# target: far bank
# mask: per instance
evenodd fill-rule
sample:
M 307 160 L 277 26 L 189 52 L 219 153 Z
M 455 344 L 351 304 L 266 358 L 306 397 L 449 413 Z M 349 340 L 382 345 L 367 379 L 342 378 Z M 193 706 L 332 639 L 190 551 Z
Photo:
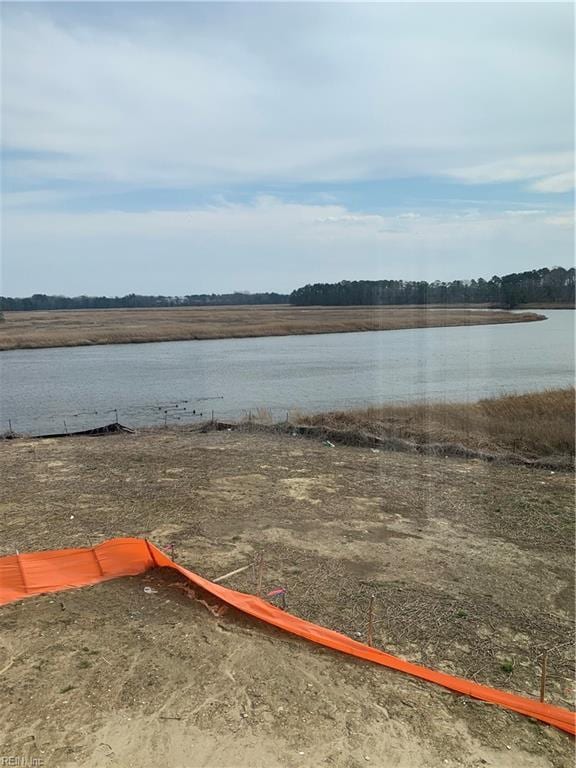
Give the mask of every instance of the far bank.
M 253 306 L 164 308 L 152 309 L 68 310 L 21 312 L 6 312 L 4 322 L 0 323 L 0 350 L 64 347 L 138 343 L 339 333 L 533 322 L 546 319 L 544 315 L 533 312 L 512 312 L 500 309 L 416 306 L 408 307 L 295 307 L 284 305 L 261 305 Z

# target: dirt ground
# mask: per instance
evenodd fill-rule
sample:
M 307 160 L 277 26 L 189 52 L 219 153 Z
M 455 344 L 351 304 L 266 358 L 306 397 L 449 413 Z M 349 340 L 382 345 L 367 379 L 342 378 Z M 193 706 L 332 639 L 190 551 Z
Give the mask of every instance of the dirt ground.
M 436 307 L 295 307 L 287 305 L 251 305 L 252 306 L 163 308 L 153 309 L 68 310 L 20 312 L 5 312 L 5 322 L 0 323 L 0 350 L 28 348 L 209 339 L 388 330 L 425 327 L 438 327 L 536 321 L 546 319 L 544 315 L 530 312 L 516 314 L 503 310 L 480 312 L 468 308 Z
M 331 447 L 305 438 L 259 433 L 166 430 L 129 436 L 3 441 L 0 445 L 0 554 L 94 544 L 116 535 L 145 536 L 164 548 L 174 543 L 177 561 L 211 579 L 264 555 L 264 589 L 286 586 L 290 612 L 366 640 L 368 601 L 375 594 L 375 645 L 405 658 L 529 696 L 538 696 L 541 651 L 549 649 L 547 700 L 563 706 L 574 706 L 573 475 L 534 468 L 495 466 L 480 462 L 379 452 L 367 448 Z M 184 594 L 175 575 L 160 571 L 24 601 L 0 608 L 0 757 L 13 756 L 54 768 L 76 766 L 207 768 L 356 768 L 367 765 L 390 768 L 496 767 L 561 768 L 573 766 L 574 740 L 555 729 L 394 672 L 344 657 L 291 637 L 230 611 L 220 618 Z M 234 588 L 255 592 L 255 576 L 251 568 L 226 582 Z

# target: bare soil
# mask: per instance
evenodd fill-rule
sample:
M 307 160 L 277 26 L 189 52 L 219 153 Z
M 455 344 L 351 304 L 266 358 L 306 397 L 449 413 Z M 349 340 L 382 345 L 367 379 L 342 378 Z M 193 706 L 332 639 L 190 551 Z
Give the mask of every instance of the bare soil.
M 116 535 L 146 536 L 162 547 L 175 546 L 178 561 L 210 579 L 253 561 L 260 551 L 265 557 L 264 588 L 287 587 L 290 612 L 366 640 L 368 600 L 376 595 L 375 644 L 400 656 L 529 696 L 538 696 L 541 651 L 549 649 L 547 699 L 562 706 L 574 705 L 573 476 L 541 469 L 488 465 L 484 462 L 387 453 L 351 446 L 328 447 L 317 441 L 280 434 L 168 430 L 137 434 L 50 440 L 17 440 L 1 442 L 0 553 L 93 544 Z M 370 664 L 354 661 L 286 635 L 230 611 L 219 618 L 183 592 L 174 573 L 156 572 L 15 603 L 0 609 L 1 754 L 44 760 L 46 766 L 294 767 L 358 768 L 367 765 L 406 768 L 435 767 L 566 768 L 573 765 L 573 740 L 550 727 Z M 254 593 L 255 581 L 251 568 L 227 582 L 235 588 Z
M 31 348 L 208 339 L 389 330 L 412 328 L 491 324 L 543 320 L 545 316 L 530 312 L 514 314 L 503 310 L 481 312 L 463 309 L 412 307 L 293 307 L 286 305 L 139 309 L 6 312 L 4 322 L 0 323 L 0 350 Z

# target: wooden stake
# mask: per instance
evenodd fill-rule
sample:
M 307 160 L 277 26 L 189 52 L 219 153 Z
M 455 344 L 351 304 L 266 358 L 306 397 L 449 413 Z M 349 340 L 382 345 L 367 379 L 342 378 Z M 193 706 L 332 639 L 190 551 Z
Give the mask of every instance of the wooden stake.
M 371 594 L 370 598 L 368 612 L 368 622 L 367 643 L 369 646 L 373 646 L 373 628 L 374 608 L 374 604 L 375 596 Z
M 543 702 L 545 701 L 545 692 L 547 673 L 547 659 L 548 651 L 544 650 L 542 658 L 541 676 L 540 691 L 540 701 Z
M 218 583 L 225 580 L 230 577 L 234 575 L 238 574 L 250 568 L 252 564 L 247 564 L 249 565 L 244 566 L 232 571 L 225 574 L 215 579 L 213 579 L 213 583 Z

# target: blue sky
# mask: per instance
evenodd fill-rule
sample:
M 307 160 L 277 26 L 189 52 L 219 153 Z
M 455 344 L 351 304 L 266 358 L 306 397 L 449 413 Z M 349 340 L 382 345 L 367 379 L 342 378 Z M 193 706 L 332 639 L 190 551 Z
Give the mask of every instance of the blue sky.
M 175 294 L 245 290 L 289 290 L 309 282 L 363 278 L 450 279 L 483 276 L 556 264 L 573 264 L 574 118 L 572 8 L 569 4 L 505 3 L 400 4 L 79 3 L 5 3 L 2 8 L 3 211 L 1 293 L 121 294 L 128 292 Z

